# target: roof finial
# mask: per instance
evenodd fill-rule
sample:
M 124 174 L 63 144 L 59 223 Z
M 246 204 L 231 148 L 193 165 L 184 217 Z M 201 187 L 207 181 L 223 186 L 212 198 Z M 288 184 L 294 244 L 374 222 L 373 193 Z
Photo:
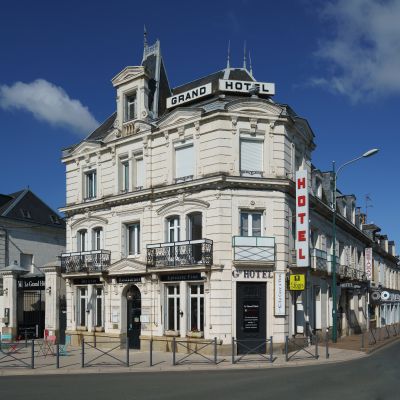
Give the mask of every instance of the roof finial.
M 250 50 L 249 52 L 249 65 L 250 71 L 249 71 L 251 76 L 253 77 L 252 63 Z
M 226 68 L 229 69 L 230 67 L 230 39 L 228 42 L 227 60 L 227 63 Z
M 243 64 L 243 68 L 246 69 L 247 69 L 246 60 L 246 41 L 244 41 L 244 53 Z
M 144 48 L 145 50 L 148 46 L 147 41 L 147 30 L 145 24 L 144 26 L 144 33 L 143 31 L 144 39 Z

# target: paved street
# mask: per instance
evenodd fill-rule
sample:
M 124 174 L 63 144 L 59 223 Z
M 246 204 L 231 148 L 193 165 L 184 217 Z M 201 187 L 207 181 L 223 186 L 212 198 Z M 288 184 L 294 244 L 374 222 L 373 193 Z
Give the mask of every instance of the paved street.
M 0 397 L 18 399 L 80 399 L 179 399 L 188 398 L 192 400 L 208 398 L 223 399 L 264 399 L 268 398 L 291 399 L 295 396 L 304 399 L 315 399 L 319 398 L 330 399 L 375 400 L 400 398 L 396 390 L 399 380 L 399 371 L 398 362 L 400 354 L 400 342 L 396 342 L 366 358 L 344 363 L 292 368 L 227 370 L 223 371 L 152 372 L 146 373 L 136 372 L 130 373 L 35 376 L 9 376 L 0 378 Z

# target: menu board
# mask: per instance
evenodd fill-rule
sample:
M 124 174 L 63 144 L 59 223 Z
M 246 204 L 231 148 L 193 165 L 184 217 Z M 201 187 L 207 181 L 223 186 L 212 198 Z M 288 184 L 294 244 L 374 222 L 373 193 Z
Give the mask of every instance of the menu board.
M 260 314 L 260 308 L 259 301 L 245 301 L 243 304 L 243 332 L 259 332 Z

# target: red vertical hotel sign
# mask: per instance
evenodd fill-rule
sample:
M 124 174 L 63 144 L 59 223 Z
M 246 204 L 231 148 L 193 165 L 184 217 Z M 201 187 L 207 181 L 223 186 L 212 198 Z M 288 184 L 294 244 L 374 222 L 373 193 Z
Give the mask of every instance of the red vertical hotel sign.
M 309 252 L 309 204 L 308 187 L 307 170 L 301 170 L 296 172 L 296 247 L 297 267 L 310 267 Z

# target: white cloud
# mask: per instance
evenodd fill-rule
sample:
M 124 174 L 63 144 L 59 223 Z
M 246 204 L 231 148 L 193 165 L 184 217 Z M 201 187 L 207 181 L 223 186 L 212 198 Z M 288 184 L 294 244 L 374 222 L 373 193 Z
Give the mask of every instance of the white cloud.
M 71 99 L 68 95 L 62 88 L 42 79 L 38 79 L 30 83 L 16 82 L 12 86 L 0 85 L 0 107 L 4 109 L 19 109 L 29 111 L 38 119 L 54 125 L 66 127 L 79 134 L 88 134 L 96 128 L 99 124 L 90 112 L 87 107 L 83 106 L 79 100 Z
M 311 83 L 318 86 L 326 87 L 333 91 L 347 96 L 354 102 L 382 97 L 387 95 L 400 94 L 400 0 L 336 0 L 324 3 L 321 14 L 328 37 L 321 41 L 317 56 L 326 61 L 329 68 L 327 76 L 314 78 Z

